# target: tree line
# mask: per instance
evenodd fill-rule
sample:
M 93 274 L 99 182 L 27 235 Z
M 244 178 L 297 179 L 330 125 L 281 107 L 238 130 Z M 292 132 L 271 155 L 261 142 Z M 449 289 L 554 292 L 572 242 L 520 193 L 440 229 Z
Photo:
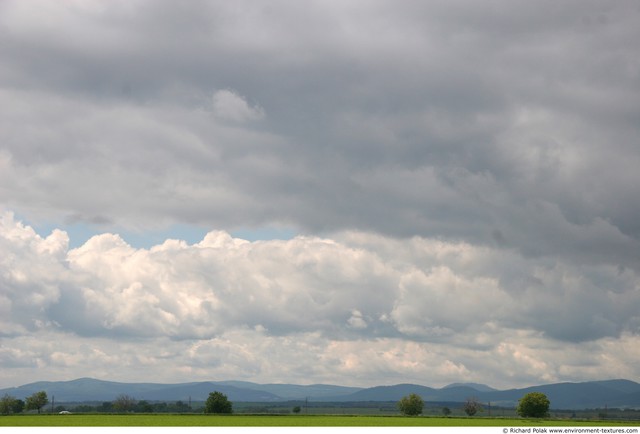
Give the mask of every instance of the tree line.
M 108 401 L 96 406 L 82 404 L 73 407 L 74 412 L 85 413 L 89 412 L 106 413 L 177 413 L 200 412 L 221 414 L 232 412 L 232 404 L 224 394 L 218 391 L 210 393 L 204 407 L 194 410 L 191 405 L 179 400 L 174 403 L 160 402 L 149 402 L 145 400 L 138 400 L 128 395 L 122 394 L 112 401 Z M 28 397 L 25 401 L 6 394 L 0 400 L 0 414 L 7 415 L 21 413 L 25 411 L 35 410 L 39 413 L 50 402 L 45 391 L 39 391 Z M 57 406 L 53 411 L 57 412 L 66 411 L 65 406 Z
M 6 394 L 0 399 L 0 413 L 5 415 L 15 413 L 21 413 L 25 410 L 36 410 L 39 414 L 42 408 L 49 402 L 46 392 L 41 391 L 35 393 L 28 397 L 27 397 L 25 401 L 16 398 Z
M 84 412 L 165 413 L 180 413 L 193 412 L 191 406 L 181 401 L 177 401 L 173 404 L 162 402 L 151 403 L 145 400 L 139 400 L 127 395 L 119 395 L 113 402 L 105 402 L 98 406 L 82 405 L 74 407 L 75 412 Z M 28 397 L 23 401 L 7 394 L 0 398 L 0 413 L 5 415 L 21 413 L 25 410 L 35 410 L 39 413 L 49 402 L 46 391 L 39 391 Z M 535 418 L 548 417 L 549 413 L 550 402 L 544 393 L 537 392 L 526 393 L 519 401 L 516 411 L 521 417 L 531 417 Z M 203 409 L 199 410 L 205 413 L 220 414 L 229 414 L 233 412 L 233 405 L 223 393 L 215 391 L 209 394 Z M 401 413 L 407 416 L 417 416 L 423 413 L 424 405 L 423 399 L 417 394 L 411 394 L 404 397 L 398 402 L 397 406 Z M 471 397 L 464 403 L 462 408 L 468 416 L 473 416 L 482 411 L 484 406 L 475 398 Z M 443 415 L 448 416 L 452 411 L 444 406 Z M 64 407 L 57 407 L 56 411 L 64 411 Z M 298 406 L 293 412 L 297 413 L 300 411 Z
M 155 402 L 151 403 L 145 400 L 138 401 L 134 398 L 127 395 L 119 395 L 114 401 L 110 401 L 97 405 L 80 404 L 73 407 L 74 412 L 85 413 L 95 412 L 102 413 L 132 412 L 141 413 L 185 413 L 193 411 L 189 404 L 179 400 L 174 403 L 162 402 Z M 0 398 L 0 414 L 6 415 L 23 413 L 24 411 L 36 410 L 39 414 L 45 406 L 50 402 L 45 391 L 41 391 L 33 394 L 25 400 L 19 399 L 7 394 Z M 55 412 L 66 411 L 65 406 L 59 405 L 51 410 Z
M 538 418 L 549 417 L 549 412 L 550 402 L 546 395 L 540 392 L 532 392 L 526 394 L 519 401 L 516 411 L 519 416 L 526 418 Z M 403 415 L 410 416 L 417 416 L 423 413 L 424 405 L 424 401 L 418 394 L 411 394 L 402 398 L 398 403 L 398 408 Z M 473 416 L 485 409 L 475 397 L 471 397 L 466 400 L 462 407 L 465 413 L 469 416 Z M 447 416 L 451 414 L 451 410 L 447 407 L 443 407 L 443 415 Z

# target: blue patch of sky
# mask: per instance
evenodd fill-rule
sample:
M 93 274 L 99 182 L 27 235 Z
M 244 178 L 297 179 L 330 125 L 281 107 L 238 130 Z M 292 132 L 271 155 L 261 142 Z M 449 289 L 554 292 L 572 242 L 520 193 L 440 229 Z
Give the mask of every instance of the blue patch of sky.
M 190 245 L 195 244 L 201 241 L 209 231 L 208 229 L 193 225 L 179 224 L 174 224 L 165 229 L 161 230 L 136 231 L 122 230 L 116 232 L 131 246 L 137 248 L 143 248 L 148 249 L 154 246 L 162 244 L 168 239 L 175 239 L 184 241 Z
M 275 240 L 288 240 L 293 238 L 299 234 L 291 228 L 281 227 L 262 227 L 260 228 L 247 228 L 234 231 L 230 233 L 234 238 L 238 238 L 250 241 Z
M 211 229 L 193 225 L 181 224 L 175 224 L 161 230 L 135 230 L 108 228 L 98 225 L 82 222 L 68 223 L 63 225 L 50 222 L 40 223 L 32 223 L 16 214 L 16 219 L 33 228 L 43 238 L 48 237 L 55 228 L 65 231 L 69 237 L 69 248 L 73 249 L 81 246 L 94 236 L 105 233 L 111 233 L 118 234 L 126 243 L 135 248 L 142 248 L 147 249 L 161 244 L 168 239 L 175 239 L 182 240 L 191 245 L 200 242 Z M 286 240 L 294 238 L 298 233 L 292 229 L 284 227 L 259 227 L 257 228 L 246 228 L 230 231 L 232 237 L 251 241 L 274 240 Z

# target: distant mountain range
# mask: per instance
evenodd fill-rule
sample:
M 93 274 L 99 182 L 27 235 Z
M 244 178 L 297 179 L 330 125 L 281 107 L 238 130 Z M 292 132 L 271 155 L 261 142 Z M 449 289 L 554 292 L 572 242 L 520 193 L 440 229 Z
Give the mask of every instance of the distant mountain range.
M 363 388 L 328 385 L 260 384 L 241 381 L 199 382 L 174 384 L 142 383 L 124 383 L 105 381 L 89 378 L 83 378 L 70 381 L 32 383 L 17 387 L 0 390 L 0 396 L 7 394 L 22 399 L 42 389 L 57 402 L 92 402 L 113 401 L 118 395 L 125 394 L 140 400 L 157 401 L 204 401 L 210 392 L 219 391 L 227 395 L 231 401 L 246 402 L 272 402 L 296 400 L 343 402 L 374 401 L 396 401 L 411 393 L 416 393 L 428 402 L 463 402 L 473 396 L 482 402 L 498 406 L 514 406 L 524 394 L 534 391 L 545 393 L 550 400 L 552 409 L 615 408 L 640 408 L 640 384 L 627 380 L 611 380 L 576 383 L 557 383 L 519 389 L 499 390 L 478 383 L 455 383 L 439 389 L 413 384 L 404 384 Z

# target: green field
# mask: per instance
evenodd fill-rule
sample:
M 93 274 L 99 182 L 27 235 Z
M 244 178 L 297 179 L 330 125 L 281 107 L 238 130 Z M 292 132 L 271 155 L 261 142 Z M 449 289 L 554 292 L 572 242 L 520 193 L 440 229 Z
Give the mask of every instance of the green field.
M 639 426 L 639 421 L 620 422 L 606 421 L 587 421 L 560 419 L 537 420 L 504 418 L 461 418 L 427 417 L 321 415 L 205 415 L 183 414 L 83 414 L 60 415 L 45 414 L 41 415 L 17 415 L 0 417 L 0 426 L 167 426 L 222 426 L 267 427 L 271 426 L 336 427 L 378 426 L 382 427 L 407 426 L 553 426 Z

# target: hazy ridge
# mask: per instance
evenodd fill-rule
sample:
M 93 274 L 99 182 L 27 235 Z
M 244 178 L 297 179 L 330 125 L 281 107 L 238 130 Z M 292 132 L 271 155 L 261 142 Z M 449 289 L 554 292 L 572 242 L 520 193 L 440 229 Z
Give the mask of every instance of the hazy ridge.
M 8 394 L 23 399 L 37 391 L 43 390 L 57 402 L 110 401 L 123 394 L 150 401 L 205 400 L 209 393 L 216 390 L 226 394 L 233 401 L 258 402 L 271 402 L 295 400 L 346 402 L 369 401 L 395 401 L 410 393 L 415 393 L 432 402 L 462 402 L 471 397 L 493 405 L 513 406 L 526 393 L 533 391 L 544 392 L 549 398 L 554 409 L 611 408 L 640 408 L 640 384 L 629 380 L 611 380 L 576 383 L 557 383 L 517 389 L 498 390 L 486 385 L 474 383 L 455 383 L 438 389 L 414 384 L 403 384 L 362 388 L 322 384 L 306 385 L 284 384 L 263 384 L 241 381 L 215 381 L 172 384 L 150 383 L 125 383 L 106 381 L 89 378 L 81 378 L 76 380 L 52 382 L 37 382 L 0 390 L 0 395 Z

